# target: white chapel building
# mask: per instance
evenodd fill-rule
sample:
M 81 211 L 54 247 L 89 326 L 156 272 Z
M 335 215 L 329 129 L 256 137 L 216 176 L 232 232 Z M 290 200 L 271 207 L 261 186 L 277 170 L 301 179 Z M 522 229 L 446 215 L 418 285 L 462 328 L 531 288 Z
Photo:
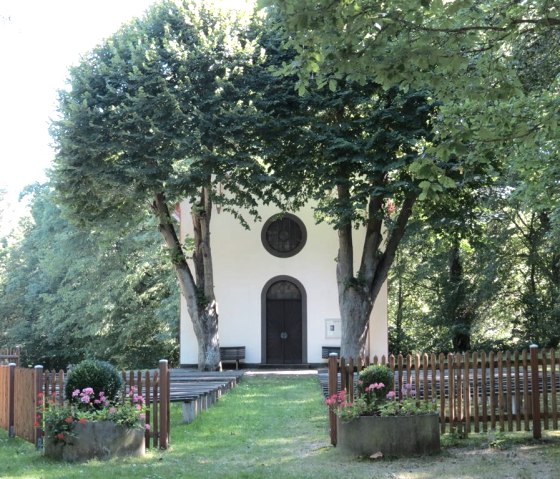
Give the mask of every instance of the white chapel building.
M 324 347 L 340 347 L 340 317 L 336 276 L 336 261 L 338 246 L 337 232 L 327 223 L 316 224 L 310 206 L 295 213 L 281 213 L 274 207 L 263 207 L 258 210 L 264 222 L 249 222 L 250 230 L 243 228 L 235 218 L 214 205 L 211 223 L 211 243 L 214 271 L 215 292 L 219 310 L 219 334 L 220 346 L 245 346 L 245 365 L 267 365 L 271 366 L 294 365 L 317 365 L 325 363 Z M 370 322 L 367 354 L 380 356 L 388 354 L 387 303 L 387 288 L 385 284 L 374 306 Z M 198 346 L 185 300 L 181 295 L 180 340 L 180 364 L 185 367 L 196 366 L 198 358 Z M 189 203 L 183 202 L 180 209 L 181 239 L 193 234 Z M 359 229 L 355 234 L 356 251 L 360 251 L 362 244 Z

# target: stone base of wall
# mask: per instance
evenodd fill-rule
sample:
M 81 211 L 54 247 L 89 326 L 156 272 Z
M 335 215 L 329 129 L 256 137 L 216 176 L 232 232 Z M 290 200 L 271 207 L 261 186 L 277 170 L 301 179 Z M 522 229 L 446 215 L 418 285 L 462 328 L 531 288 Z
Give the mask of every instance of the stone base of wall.
M 66 443 L 55 441 L 47 435 L 45 439 L 44 451 L 45 457 L 71 462 L 85 461 L 91 459 L 107 460 L 116 456 L 139 456 L 145 454 L 145 430 L 126 428 L 109 421 L 101 421 L 75 424 L 73 431 L 73 437 L 69 437 Z
M 337 418 L 337 448 L 359 456 L 368 456 L 380 452 L 386 456 L 402 456 L 432 454 L 440 452 L 439 415 L 398 416 L 383 417 L 375 416 L 362 416 L 349 422 L 344 422 Z

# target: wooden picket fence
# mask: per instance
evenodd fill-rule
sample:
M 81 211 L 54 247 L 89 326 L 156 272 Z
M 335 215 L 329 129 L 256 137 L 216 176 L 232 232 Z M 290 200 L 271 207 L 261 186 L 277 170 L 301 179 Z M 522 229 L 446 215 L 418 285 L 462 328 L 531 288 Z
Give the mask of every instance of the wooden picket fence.
M 437 402 L 439 411 L 441 433 L 452 432 L 467 436 L 471 431 L 478 432 L 491 430 L 508 431 L 533 431 L 534 438 L 540 438 L 542 428 L 558 430 L 558 394 L 560 390 L 560 359 L 554 350 L 541 350 L 532 346 L 529 351 L 452 354 L 420 354 L 404 356 L 361 358 L 356 362 L 332 355 L 329 359 L 328 395 L 336 394 L 340 389 L 345 389 L 353 402 L 357 372 L 370 364 L 387 364 L 395 374 L 395 392 L 399 399 L 403 385 L 410 384 L 414 386 L 418 399 Z M 330 415 L 331 442 L 336 445 L 336 417 L 331 410 Z
M 11 348 L 0 348 L 0 365 L 4 364 L 6 365 L 12 363 L 16 364 L 16 366 L 20 366 L 20 362 L 21 348 L 19 347 L 15 347 Z
M 42 413 L 46 400 L 55 407 L 64 405 L 64 393 L 65 375 L 64 371 L 43 371 L 42 365 L 31 368 L 20 368 L 12 364 L 8 366 L 0 365 L 0 427 L 9 431 L 9 437 L 18 436 L 42 448 L 44 433 L 42 426 Z M 136 393 L 143 396 L 146 401 L 146 423 L 150 426 L 146 430 L 145 443 L 147 448 L 151 446 L 163 449 L 168 448 L 170 437 L 170 372 L 167 360 L 160 360 L 159 370 L 149 371 L 123 372 L 123 399 L 134 386 Z

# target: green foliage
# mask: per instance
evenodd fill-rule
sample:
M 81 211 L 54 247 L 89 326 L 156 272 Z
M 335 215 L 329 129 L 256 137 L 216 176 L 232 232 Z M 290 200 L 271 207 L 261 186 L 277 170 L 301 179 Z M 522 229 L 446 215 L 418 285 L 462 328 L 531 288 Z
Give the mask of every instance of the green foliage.
M 96 360 L 86 360 L 73 367 L 68 375 L 65 387 L 65 393 L 66 397 L 69 401 L 79 403 L 81 399 L 72 394 L 76 390 L 83 390 L 87 388 L 92 388 L 96 393 L 103 392 L 110 401 L 115 399 L 122 386 L 122 379 L 118 370 L 108 362 Z
M 157 2 L 143 17 L 126 25 L 86 56 L 81 63 L 70 70 L 70 88 L 60 92 L 59 110 L 62 118 L 54 122 L 51 130 L 57 149 L 52 178 L 60 199 L 78 222 L 94 222 L 121 231 L 133 225 L 132 219 L 144 214 L 156 195 L 162 193 L 170 204 L 188 198 L 203 205 L 200 196 L 201 187 L 210 187 L 212 198 L 218 197 L 226 209 L 242 206 L 254 211 L 255 202 L 253 196 L 265 191 L 264 185 L 248 192 L 247 187 L 266 176 L 261 164 L 252 156 L 249 118 L 252 110 L 251 93 L 244 86 L 244 68 L 250 68 L 255 46 L 249 33 L 249 18 L 229 12 L 222 12 L 203 2 L 184 0 Z M 222 195 L 216 185 L 221 183 L 228 195 Z
M 97 229 L 79 230 L 65 219 L 59 207 L 55 206 L 52 189 L 45 185 L 30 191 L 30 216 L 22 221 L 20 237 L 11 235 L 5 262 L 5 274 L 0 276 L 0 341 L 3 346 L 22 345 L 24 365 L 42 364 L 46 368 L 63 368 L 87 358 L 101 358 L 125 368 L 151 368 L 163 357 L 176 361 L 178 346 L 178 295 L 176 280 L 167 263 L 159 236 L 150 218 L 144 217 L 127 236 L 118 237 Z
M 358 388 L 359 393 L 367 397 L 367 402 L 371 404 L 373 398 L 384 399 L 391 390 L 392 392 L 394 385 L 394 375 L 390 368 L 385 365 L 375 364 L 367 367 L 360 371 L 359 375 Z M 376 384 L 383 384 L 383 387 L 369 391 L 371 385 Z

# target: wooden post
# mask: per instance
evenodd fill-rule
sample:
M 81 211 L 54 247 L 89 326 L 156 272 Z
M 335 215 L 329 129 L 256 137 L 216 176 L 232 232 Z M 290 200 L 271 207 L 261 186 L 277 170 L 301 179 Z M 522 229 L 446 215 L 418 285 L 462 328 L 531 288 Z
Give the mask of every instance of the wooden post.
M 14 427 L 15 421 L 15 388 L 14 390 L 15 382 L 15 375 L 16 363 L 9 363 L 9 369 L 8 402 L 8 433 L 10 438 L 15 438 L 15 431 Z
M 170 397 L 168 361 L 166 360 L 160 360 L 159 363 L 160 398 L 160 425 L 159 429 L 160 435 L 159 445 L 160 449 L 167 449 L 169 441 L 169 405 Z
M 538 349 L 538 345 L 532 344 L 530 347 L 531 380 L 532 390 L 532 410 L 533 432 L 533 439 L 541 439 L 541 424 L 540 405 L 539 382 L 539 370 Z
M 34 386 L 34 397 L 33 401 L 34 409 L 34 414 L 36 418 L 36 422 L 41 426 L 35 427 L 34 443 L 38 449 L 42 449 L 43 445 L 42 412 L 42 406 L 40 409 L 38 405 L 43 405 L 45 398 L 44 399 L 43 374 L 43 365 L 36 365 L 34 368 Z
M 337 353 L 330 353 L 328 363 L 328 398 L 337 393 L 338 360 Z M 336 415 L 333 409 L 329 407 L 329 420 L 331 443 L 335 447 L 337 443 L 337 434 Z

